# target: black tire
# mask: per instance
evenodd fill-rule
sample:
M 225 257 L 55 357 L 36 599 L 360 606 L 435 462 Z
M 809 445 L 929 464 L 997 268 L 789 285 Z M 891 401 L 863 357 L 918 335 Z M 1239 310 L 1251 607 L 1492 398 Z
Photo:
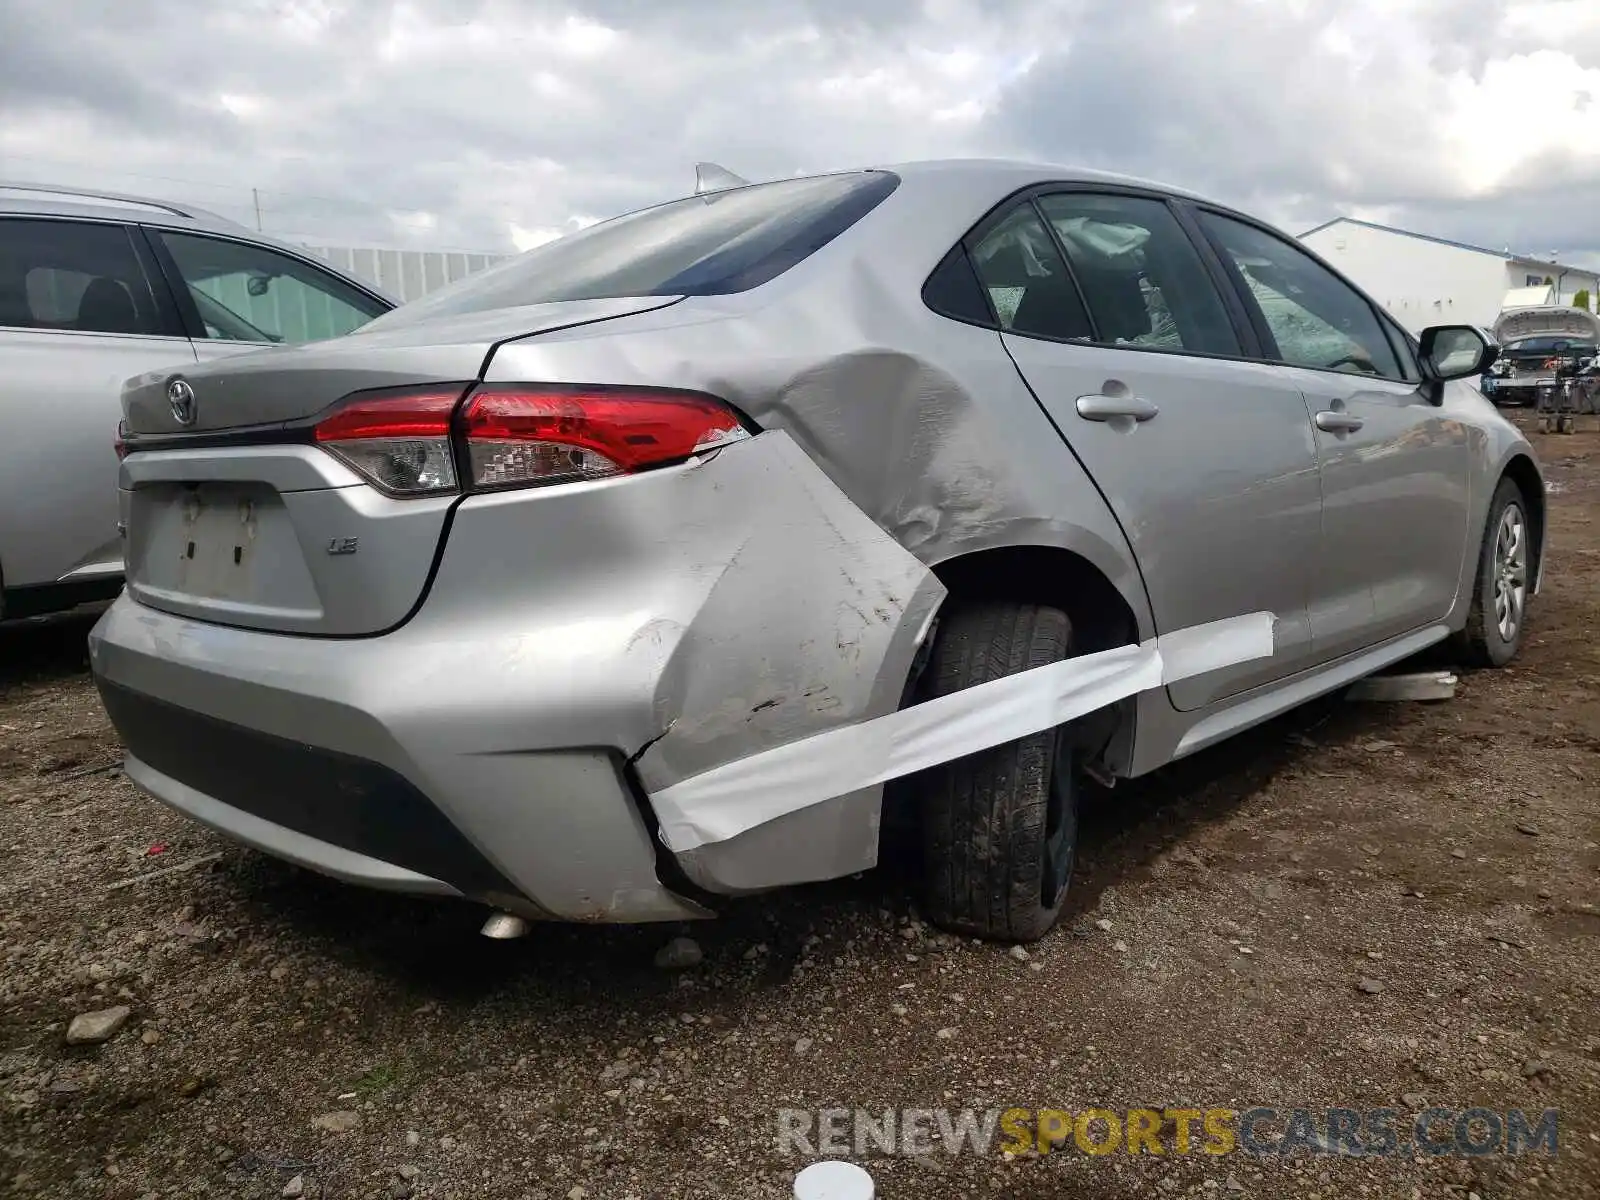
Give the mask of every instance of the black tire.
M 1471 604 L 1466 625 L 1458 640 L 1459 649 L 1469 665 L 1490 668 L 1503 667 L 1517 656 L 1526 635 L 1533 580 L 1537 569 L 1534 553 L 1533 530 L 1524 496 L 1515 481 L 1508 478 L 1501 480 L 1492 498 L 1480 547 Z M 1501 626 L 1497 600 L 1502 573 L 1499 555 L 1501 532 L 1509 510 L 1513 512 L 1521 527 L 1523 540 L 1521 610 L 1513 632 L 1508 638 Z
M 998 940 L 1026 943 L 1044 936 L 1058 919 L 1075 857 L 1079 787 L 1074 757 L 1063 727 L 975 754 L 921 774 L 917 781 L 923 837 L 926 902 L 931 920 L 949 931 Z M 1071 656 L 1071 627 L 1065 612 L 1048 606 L 995 601 L 962 606 L 944 616 L 929 666 L 924 698 L 940 696 Z

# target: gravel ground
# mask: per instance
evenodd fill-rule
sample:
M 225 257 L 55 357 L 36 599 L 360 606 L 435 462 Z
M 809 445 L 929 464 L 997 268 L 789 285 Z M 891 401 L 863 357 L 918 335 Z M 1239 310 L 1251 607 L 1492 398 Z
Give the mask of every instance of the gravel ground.
M 1150 1196 L 1285 1197 L 1600 1196 L 1600 526 L 1600 434 L 1539 439 L 1554 484 L 1552 561 L 1529 647 L 1512 670 L 1466 675 L 1453 702 L 1431 705 L 1323 703 L 1092 803 L 1071 912 L 1029 955 L 942 937 L 921 924 L 896 871 L 741 903 L 726 920 L 689 929 L 544 928 L 512 944 L 477 938 L 478 911 L 355 891 L 239 849 L 142 798 L 114 769 L 119 751 L 85 671 L 82 618 L 0 629 L 0 1193 L 34 1196 L 422 1197 L 507 1198 L 785 1197 L 799 1161 L 775 1147 L 778 1108 L 1136 1107 L 1560 1108 L 1560 1155 L 1378 1158 L 1085 1154 L 876 1157 L 868 1162 L 885 1200 L 993 1196 L 1041 1200 Z M 68 1044 L 73 1017 L 124 1005 L 128 1020 L 103 1044 Z M 677 933 L 696 938 L 705 962 L 680 972 L 656 967 L 655 954 Z

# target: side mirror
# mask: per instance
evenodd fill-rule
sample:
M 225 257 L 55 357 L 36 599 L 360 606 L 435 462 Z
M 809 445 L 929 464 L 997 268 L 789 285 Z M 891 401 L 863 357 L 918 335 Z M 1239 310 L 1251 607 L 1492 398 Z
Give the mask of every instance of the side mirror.
M 1471 377 L 1485 373 L 1499 358 L 1500 347 L 1479 328 L 1465 325 L 1431 327 L 1423 331 L 1420 340 L 1420 357 L 1422 369 L 1430 380 L 1440 382 Z
M 272 277 L 265 274 L 251 274 L 247 281 L 247 292 L 253 297 L 262 297 L 268 294 Z

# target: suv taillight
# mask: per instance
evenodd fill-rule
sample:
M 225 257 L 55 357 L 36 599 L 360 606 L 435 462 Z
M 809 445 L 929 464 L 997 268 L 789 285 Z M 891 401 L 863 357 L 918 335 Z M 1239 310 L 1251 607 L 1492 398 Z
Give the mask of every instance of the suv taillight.
M 466 486 L 472 490 L 496 490 L 602 479 L 667 465 L 749 436 L 738 415 L 715 398 L 694 392 L 626 387 L 494 384 L 474 388 L 456 413 L 459 391 L 429 391 L 361 397 L 342 407 L 315 428 L 315 440 L 385 492 L 397 496 L 416 496 L 457 490 L 456 461 L 467 470 Z

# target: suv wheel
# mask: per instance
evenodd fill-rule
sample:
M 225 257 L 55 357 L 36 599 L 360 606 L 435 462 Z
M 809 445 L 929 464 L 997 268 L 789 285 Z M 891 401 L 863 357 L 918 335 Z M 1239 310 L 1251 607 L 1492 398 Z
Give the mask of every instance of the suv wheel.
M 1066 726 L 963 758 L 921 774 L 917 783 L 921 812 L 927 904 L 933 922 L 963 934 L 1019 942 L 1039 939 L 1058 919 L 1073 867 L 1077 832 L 1078 774 Z M 943 618 L 928 672 L 924 698 L 933 698 L 1070 657 L 1071 627 L 1065 612 L 1049 606 L 986 601 L 957 609 Z
M 1511 479 L 1502 479 L 1491 501 L 1485 535 L 1481 544 L 1473 595 L 1467 622 L 1461 638 L 1461 648 L 1472 666 L 1503 667 L 1517 655 L 1526 633 L 1533 567 L 1532 531 L 1521 490 Z

